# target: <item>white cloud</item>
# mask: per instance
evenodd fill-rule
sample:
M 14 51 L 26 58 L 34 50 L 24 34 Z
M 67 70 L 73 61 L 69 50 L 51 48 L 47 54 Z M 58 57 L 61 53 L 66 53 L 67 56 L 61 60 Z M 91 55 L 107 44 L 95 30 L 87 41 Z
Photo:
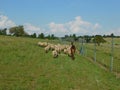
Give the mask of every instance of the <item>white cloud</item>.
M 93 26 L 93 30 L 94 28 L 95 30 L 99 28 L 101 28 L 101 26 L 97 23 Z
M 44 30 L 39 27 L 33 25 L 29 23 L 24 23 L 26 24 L 23 24 L 25 31 L 30 34 L 37 33 L 38 34 L 42 32 L 46 32 Z M 16 26 L 16 24 L 6 16 L 2 15 L 0 15 L 0 28 L 9 28 L 15 26 Z M 7 29 L 7 33 L 10 33 L 8 31 Z
M 120 28 L 116 28 L 118 29 L 110 30 L 109 32 L 105 32 L 106 35 L 111 35 L 112 33 L 117 36 L 120 36 Z
M 67 25 L 69 28 L 72 34 L 73 33 L 82 33 L 80 34 L 84 33 L 87 33 L 88 32 L 87 29 L 91 27 L 91 23 L 85 21 L 84 22 L 80 16 L 76 16 L 78 17 L 75 17 L 75 20 L 68 22 Z
M 38 26 L 32 25 L 34 24 L 27 23 L 23 24 L 25 31 L 30 34 L 36 33 L 37 34 L 44 33 L 46 35 L 50 34 L 54 34 L 56 36 L 61 36 L 73 34 L 80 35 L 90 35 L 103 34 L 101 35 L 105 34 L 108 35 L 106 34 L 111 35 L 109 34 L 114 33 L 114 35 L 120 35 L 120 28 L 115 29 L 107 31 L 108 32 L 101 30 L 101 26 L 103 28 L 99 23 L 96 23 L 94 24 L 90 22 L 84 20 L 79 16 L 76 17 L 72 20 L 65 23 L 58 23 L 52 22 L 48 24 L 49 25 L 44 28 L 44 29 Z M 8 18 L 8 17 L 1 14 L 0 15 L 0 28 L 9 28 L 17 25 L 16 24 L 16 23 Z
M 0 28 L 7 28 L 11 27 L 16 26 L 16 24 L 6 16 L 2 15 L 0 15 Z
M 80 16 L 76 16 L 78 17 L 75 17 L 75 19 L 71 21 L 61 24 L 57 24 L 53 22 L 50 23 L 49 26 L 50 31 L 48 32 L 55 34 L 59 36 L 60 34 L 62 36 L 66 34 L 75 34 L 79 35 L 86 34 L 91 34 L 94 32 L 92 31 L 96 32 L 93 30 L 96 30 L 101 27 L 100 26 L 98 23 L 94 24 L 91 23 L 83 20 L 82 19 Z
M 43 32 L 44 30 L 37 26 L 35 26 L 29 23 L 25 23 L 24 26 L 25 31 L 29 34 L 33 34 L 34 33 L 38 34 Z
M 53 22 L 52 21 L 49 25 L 49 29 L 50 29 L 48 33 L 51 34 L 55 34 L 59 36 L 68 32 L 67 29 L 66 29 L 64 24 L 56 24 Z

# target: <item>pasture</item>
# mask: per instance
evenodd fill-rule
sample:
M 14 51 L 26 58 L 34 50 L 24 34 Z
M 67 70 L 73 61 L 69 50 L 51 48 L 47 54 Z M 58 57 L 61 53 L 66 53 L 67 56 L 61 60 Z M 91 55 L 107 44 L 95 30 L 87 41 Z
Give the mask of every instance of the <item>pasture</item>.
M 104 39 L 108 42 L 102 44 L 99 46 L 96 45 L 96 61 L 107 69 L 110 70 L 111 62 L 111 47 L 112 47 L 111 43 L 112 45 L 111 40 L 112 42 L 111 38 L 106 38 Z M 120 52 L 119 54 L 120 48 L 120 38 L 114 38 L 113 43 L 113 56 L 114 60 L 113 58 L 113 64 L 112 62 L 113 66 L 112 69 L 113 67 L 113 72 L 118 73 L 119 75 L 120 71 Z M 92 43 L 85 43 L 84 46 L 84 55 L 89 58 L 93 60 L 94 62 L 95 54 L 95 45 Z M 76 46 L 81 46 L 79 44 Z
M 16 37 L 4 36 L 0 36 L 0 90 L 119 90 L 120 88 L 120 78 L 116 78 L 116 77 L 113 73 L 106 71 L 98 66 L 98 65 L 93 63 L 85 57 L 80 55 L 75 55 L 76 59 L 73 61 L 70 57 L 66 56 L 68 55 L 60 54 L 58 58 L 53 58 L 52 55 L 51 51 L 46 54 L 44 50 L 44 48 L 38 46 L 37 44 L 39 41 L 43 41 L 45 40 L 29 38 Z M 53 43 L 57 43 L 60 41 L 54 41 L 46 40 L 49 42 Z M 87 57 L 91 54 L 88 50 Z M 88 45 L 87 48 L 93 48 Z

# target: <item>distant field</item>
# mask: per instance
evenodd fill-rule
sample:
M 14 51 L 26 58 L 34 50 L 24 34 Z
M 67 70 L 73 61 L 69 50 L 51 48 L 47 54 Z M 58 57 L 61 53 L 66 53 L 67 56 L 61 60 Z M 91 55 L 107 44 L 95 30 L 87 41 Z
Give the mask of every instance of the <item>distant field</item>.
M 79 55 L 75 55 L 76 59 L 74 61 L 69 57 L 66 55 L 62 54 L 57 58 L 53 59 L 51 52 L 45 54 L 44 48 L 38 46 L 37 43 L 39 41 L 44 41 L 44 40 L 29 38 L 14 37 L 6 36 L 0 36 L 0 90 L 120 90 L 120 78 L 116 78 L 116 76 L 112 73 L 106 71 L 102 69 L 97 65 L 93 63 L 86 59 L 86 57 Z M 108 44 L 104 44 L 99 49 L 97 46 L 98 53 L 101 48 L 103 52 L 100 53 L 105 53 L 105 55 L 103 58 L 107 58 L 106 55 L 110 55 L 109 54 L 104 46 Z M 92 51 L 93 47 L 91 44 L 85 46 L 89 48 L 86 55 L 89 56 L 93 57 Z M 118 61 L 119 61 L 119 53 L 117 48 L 116 50 L 117 54 L 115 54 L 118 59 L 116 63 L 116 64 L 120 65 Z M 60 41 L 52 41 L 46 40 L 49 42 L 53 43 L 57 43 Z M 103 61 L 103 60 L 101 58 L 100 60 Z M 104 62 L 108 62 L 106 61 L 104 61 Z

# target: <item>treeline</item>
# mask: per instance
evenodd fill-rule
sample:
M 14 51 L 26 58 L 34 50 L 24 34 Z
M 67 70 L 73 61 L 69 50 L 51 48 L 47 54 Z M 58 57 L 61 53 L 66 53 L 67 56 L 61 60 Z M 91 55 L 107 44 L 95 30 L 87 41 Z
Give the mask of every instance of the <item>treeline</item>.
M 8 32 L 9 30 L 9 34 L 7 33 L 7 29 L 8 28 L 0 29 L 0 35 L 6 35 L 20 37 L 28 37 L 33 38 L 48 39 L 59 39 L 59 37 L 55 36 L 54 34 L 48 35 L 47 36 L 43 33 L 38 34 L 34 33 L 30 35 L 26 32 L 25 33 L 24 26 L 20 25 L 18 26 L 16 26 L 9 28 Z M 77 34 L 73 34 L 69 35 L 66 35 L 60 38 L 63 39 L 61 40 L 72 41 L 80 41 L 81 39 L 85 39 L 83 40 L 87 43 L 94 42 L 96 41 L 97 43 L 97 41 L 100 42 L 105 42 L 105 40 L 103 38 L 113 37 L 118 38 L 120 38 L 120 36 L 116 36 L 112 34 L 110 35 L 102 35 L 104 36 L 100 35 L 90 36 L 91 35 L 77 36 L 75 35 Z
M 81 36 L 77 36 L 74 34 L 72 35 L 64 35 L 66 36 L 61 38 L 64 40 L 69 41 L 75 41 L 83 43 L 96 43 L 99 47 L 101 43 L 105 43 L 106 42 L 103 37 L 104 36 L 99 35 L 91 36 L 87 35 Z M 112 33 L 112 35 L 113 35 L 113 34 Z
M 45 34 L 43 33 L 38 34 L 38 35 L 35 33 L 34 33 L 30 35 L 26 32 L 25 33 L 24 26 L 20 25 L 18 26 L 16 26 L 9 28 L 8 32 L 9 30 L 9 35 L 7 32 L 7 28 L 1 29 L 0 30 L 0 35 L 6 35 L 10 36 L 23 37 L 37 38 L 44 39 L 58 39 L 58 37 L 57 37 L 53 34 L 45 36 Z
M 5 29 L 0 29 L 0 35 L 7 35 L 7 28 L 3 28 Z
M 59 38 L 53 35 L 55 34 L 47 35 L 46 37 L 44 33 L 42 33 L 38 34 L 38 37 L 36 33 L 31 34 L 33 35 L 28 35 L 28 37 L 34 38 L 47 39 L 57 39 Z

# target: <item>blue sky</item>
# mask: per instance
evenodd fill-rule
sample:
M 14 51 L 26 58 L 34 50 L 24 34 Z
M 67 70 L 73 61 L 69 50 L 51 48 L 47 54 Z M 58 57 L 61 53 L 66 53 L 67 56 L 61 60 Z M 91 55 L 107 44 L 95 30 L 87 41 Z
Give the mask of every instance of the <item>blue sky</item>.
M 53 34 L 51 33 L 61 36 L 67 34 L 72 34 L 74 33 L 78 35 L 93 34 L 108 34 L 113 33 L 116 35 L 120 35 L 120 10 L 119 12 L 120 6 L 120 0 L 0 0 L 0 24 L 1 28 L 6 27 L 11 27 L 15 25 L 24 25 L 26 31 L 31 34 L 34 32 L 36 33 L 40 33 L 42 32 L 46 34 Z

